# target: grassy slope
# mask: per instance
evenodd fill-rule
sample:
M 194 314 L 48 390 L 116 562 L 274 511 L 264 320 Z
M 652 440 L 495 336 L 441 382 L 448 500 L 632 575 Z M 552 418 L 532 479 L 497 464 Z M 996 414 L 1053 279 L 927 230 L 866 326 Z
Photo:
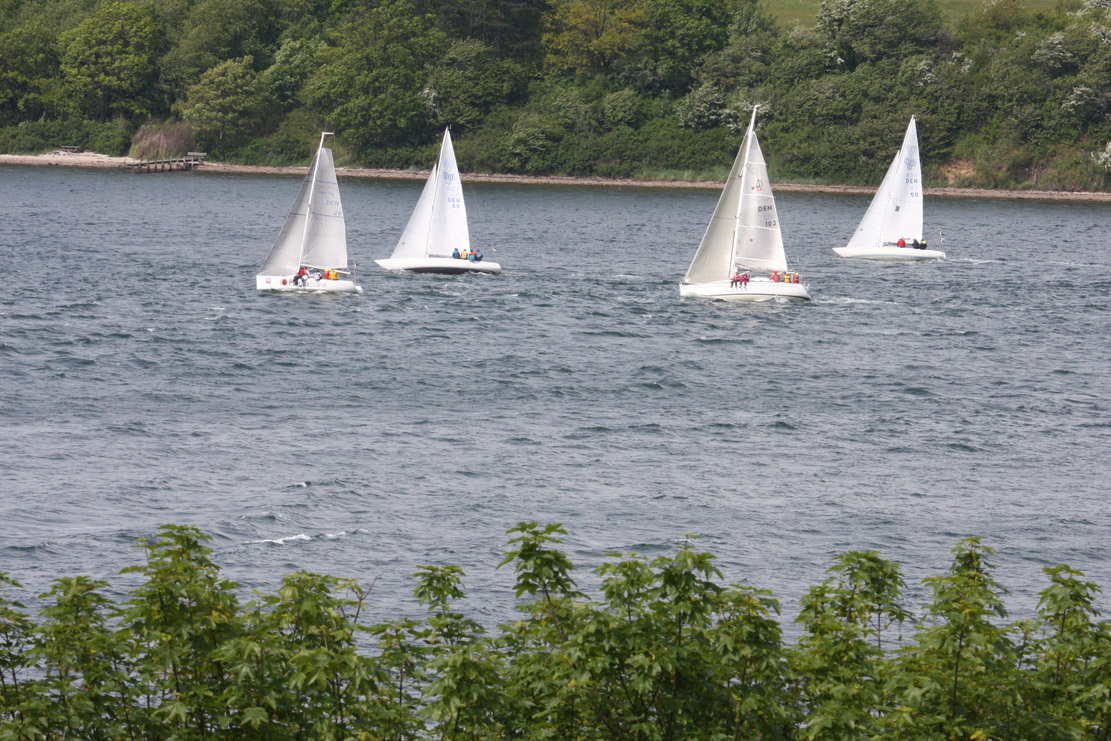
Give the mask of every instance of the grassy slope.
M 764 5 L 779 22 L 782 27 L 787 28 L 797 25 L 812 27 L 821 4 L 821 0 L 764 0 Z M 954 25 L 958 20 L 974 10 L 981 4 L 982 0 L 937 0 L 939 6 L 950 25 Z M 1025 0 L 1024 4 L 1034 10 L 1050 10 L 1057 6 L 1057 0 Z

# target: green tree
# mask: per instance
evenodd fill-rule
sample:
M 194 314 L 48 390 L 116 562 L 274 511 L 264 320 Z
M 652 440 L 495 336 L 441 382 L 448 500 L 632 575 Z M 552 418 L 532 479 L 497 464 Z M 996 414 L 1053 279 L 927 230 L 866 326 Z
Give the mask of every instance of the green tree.
M 1084 574 L 1065 565 L 1042 569 L 1051 579 L 1051 585 L 1041 592 L 1038 607 L 1039 626 L 1045 633 L 1033 648 L 1037 658 L 1033 691 L 1039 695 L 1036 701 L 1042 712 L 1028 715 L 1026 723 L 1032 731 L 1045 738 L 1083 737 L 1094 729 L 1105 727 L 1108 718 L 1106 700 L 1081 689 L 1104 683 L 1106 676 L 1100 676 L 1099 658 L 1107 653 L 1109 635 L 1094 619 L 1100 614 L 1093 605 L 1100 590 L 1097 585 L 1082 578 Z
M 545 32 L 541 38 L 546 51 L 545 66 L 551 69 L 572 74 L 613 73 L 616 67 L 626 63 L 633 57 L 639 34 L 648 26 L 647 0 L 554 0 L 545 18 Z
M 474 39 L 454 42 L 444 55 L 431 69 L 422 95 L 439 126 L 451 125 L 464 129 L 476 126 L 494 105 L 505 102 L 523 86 L 523 71 L 515 63 L 498 59 L 491 48 Z
M 35 664 L 31 651 L 33 643 L 33 624 L 22 603 L 9 598 L 6 592 L 12 589 L 22 589 L 22 585 L 6 572 L 0 572 L 0 732 L 9 729 L 26 729 L 27 736 L 34 736 L 41 717 L 33 711 L 34 687 L 28 685 L 27 670 Z
M 357 641 L 359 616 L 370 593 L 356 582 L 301 571 L 284 578 L 277 595 L 263 599 L 263 608 L 267 611 L 260 624 L 263 628 L 258 646 L 276 650 L 276 672 L 257 675 L 274 682 L 244 707 L 244 720 L 262 719 L 262 711 L 272 714 L 296 738 L 347 738 L 358 730 L 373 727 L 380 707 L 376 700 L 382 676 L 371 658 L 359 654 Z M 239 653 L 249 659 L 252 651 Z M 296 701 L 289 702 L 291 692 Z
M 163 50 L 165 38 L 163 29 L 149 9 L 123 0 L 109 0 L 75 29 L 62 35 L 60 41 L 64 50 L 60 64 L 66 90 L 75 112 L 102 122 L 115 115 L 133 116 L 150 114 L 161 110 L 164 104 L 159 92 L 157 61 Z
M 309 103 L 319 109 L 336 131 L 362 151 L 386 145 L 404 144 L 423 130 L 427 123 L 427 113 L 419 97 L 430 63 L 439 58 L 447 43 L 443 33 L 431 27 L 431 19 L 418 16 L 409 0 L 395 0 L 380 5 L 352 20 L 338 36 L 338 45 L 320 52 L 324 65 L 310 80 L 305 90 Z
M 484 635 L 485 631 L 478 623 L 451 609 L 451 603 L 465 596 L 462 586 L 463 571 L 457 566 L 421 566 L 417 573 L 418 584 L 415 593 L 421 604 L 429 607 L 427 642 L 431 645 L 427 669 L 430 682 L 427 689 L 429 698 L 423 712 L 435 725 L 435 734 L 442 739 L 472 739 L 496 737 L 500 700 L 505 693 L 500 655 L 492 650 L 492 644 Z
M 942 26 L 941 14 L 934 0 L 824 0 L 818 13 L 817 30 L 826 36 L 838 58 L 840 64 L 851 70 L 861 63 L 886 58 L 896 58 L 936 44 L 941 34 Z
M 281 30 L 276 0 L 201 0 L 191 6 L 183 24 L 185 30 L 181 38 L 162 62 L 163 73 L 169 85 L 179 96 L 199 80 L 206 71 L 228 60 L 251 57 L 258 69 L 264 69 L 271 64 L 273 52 Z
M 326 44 L 320 37 L 287 39 L 282 42 L 274 56 L 274 63 L 264 72 L 264 79 L 273 99 L 286 109 L 293 108 L 300 96 L 304 84 L 318 66 L 318 54 Z
M 829 571 L 837 575 L 822 585 L 811 588 L 802 601 L 803 608 L 798 619 L 806 626 L 807 633 L 799 642 L 796 652 L 799 683 L 806 710 L 805 738 L 813 739 L 870 738 L 875 732 L 873 721 L 887 712 L 889 701 L 884 692 L 883 636 L 892 626 L 910 619 L 910 613 L 901 605 L 900 594 L 904 585 L 898 565 L 881 558 L 876 551 L 855 551 L 838 556 Z
M 891 685 L 901 711 L 886 720 L 905 737 L 961 739 L 1006 737 L 1008 728 L 1016 728 L 1019 697 L 1015 646 L 1009 640 L 1007 627 L 995 624 L 991 619 L 1007 617 L 1002 595 L 1005 591 L 993 578 L 989 559 L 993 552 L 976 538 L 967 538 L 953 548 L 954 560 L 948 574 L 924 579 L 933 592 L 933 599 L 920 623 L 914 645 L 902 653 Z
M 130 660 L 136 663 L 137 695 L 142 702 L 153 709 L 150 718 L 169 734 L 202 738 L 220 728 L 223 708 L 218 699 L 227 690 L 230 679 L 226 666 L 212 658 L 219 646 L 237 637 L 241 629 L 235 583 L 221 579 L 219 567 L 211 560 L 211 550 L 203 544 L 212 539 L 192 526 L 161 526 L 155 539 L 139 539 L 146 556 L 146 564 L 125 568 L 123 573 L 140 572 L 147 580 L 135 590 L 123 610 L 121 628 Z M 150 735 L 152 728 L 139 735 Z
M 61 82 L 60 57 L 55 34 L 39 22 L 33 21 L 6 32 L 0 34 L 0 58 L 5 62 L 0 68 L 0 121 L 34 120 L 48 113 L 54 114 L 59 110 Z
M 495 50 L 500 57 L 507 57 L 527 65 L 536 60 L 540 40 L 542 14 L 547 5 L 546 0 L 419 0 L 416 4 L 418 12 L 435 17 L 439 28 L 452 38 L 464 40 L 476 40 Z
M 259 129 L 270 100 L 265 79 L 252 69 L 252 59 L 248 57 L 221 63 L 204 74 L 198 83 L 189 88 L 188 97 L 182 108 L 182 118 L 192 126 L 199 144 L 206 146 L 218 143 L 225 139 L 240 140 Z
M 732 3 L 728 0 L 647 0 L 645 10 L 647 24 L 638 41 L 638 66 L 646 75 L 646 82 L 652 87 L 659 87 L 681 96 L 690 87 L 695 70 L 701 65 L 707 56 L 722 49 L 729 39 Z
M 47 726 L 46 735 L 61 738 L 106 739 L 114 737 L 114 731 L 127 729 L 132 731 L 144 727 L 140 720 L 144 712 L 135 706 L 129 666 L 118 638 L 107 625 L 114 604 L 99 591 L 109 586 L 106 582 L 80 576 L 56 579 L 51 590 L 40 597 L 53 599 L 53 604 L 39 612 L 44 619 L 38 630 L 33 656 L 41 662 L 44 673 L 41 683 L 45 697 L 50 700 L 38 710 Z

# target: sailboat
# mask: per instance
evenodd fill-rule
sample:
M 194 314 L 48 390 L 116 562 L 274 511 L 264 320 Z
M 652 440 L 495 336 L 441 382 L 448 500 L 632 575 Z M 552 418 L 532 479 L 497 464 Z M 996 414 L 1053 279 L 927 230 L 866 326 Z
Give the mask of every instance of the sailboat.
M 501 265 L 483 259 L 480 253 L 472 254 L 461 182 L 449 130 L 445 130 L 438 160 L 431 171 L 414 210 L 400 239 L 390 257 L 374 261 L 386 270 L 458 274 L 472 272 L 501 273 Z
M 271 250 L 256 277 L 257 290 L 309 292 L 362 292 L 348 266 L 346 243 L 345 223 L 331 149 L 324 148 L 324 139 L 332 132 L 323 132 L 318 149 L 293 205 Z
M 770 274 L 778 278 L 787 274 L 788 269 L 777 212 L 765 162 L 755 132 L 756 105 L 753 110 L 752 118 L 712 217 L 690 266 L 680 286 L 680 297 L 697 297 L 733 301 L 766 301 L 776 299 L 799 301 L 810 300 L 806 284 L 771 279 Z M 732 278 L 743 272 L 746 279 L 738 281 Z M 750 271 L 761 275 L 748 277 Z
M 881 261 L 915 261 L 945 259 L 944 251 L 927 249 L 921 241 L 923 236 L 923 203 L 921 170 L 915 119 L 912 115 L 900 150 L 896 155 L 862 220 L 846 246 L 832 249 L 840 256 Z M 905 246 L 899 246 L 900 239 Z

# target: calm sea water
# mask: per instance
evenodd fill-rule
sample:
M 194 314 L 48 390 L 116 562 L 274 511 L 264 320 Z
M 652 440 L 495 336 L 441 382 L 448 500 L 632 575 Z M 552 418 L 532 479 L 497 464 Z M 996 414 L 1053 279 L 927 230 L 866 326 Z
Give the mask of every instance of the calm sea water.
M 214 536 L 215 557 L 244 589 L 274 590 L 282 575 L 302 568 L 375 583 L 373 619 L 415 612 L 411 575 L 420 563 L 463 565 L 473 613 L 491 627 L 513 616 L 512 572 L 494 570 L 505 550 L 506 530 L 521 520 L 562 522 L 584 587 L 607 552 L 672 553 L 689 535 L 715 554 L 727 580 L 773 589 L 792 618 L 801 592 L 823 579 L 831 557 L 851 549 L 874 549 L 903 564 L 913 606 L 929 599 L 920 579 L 947 569 L 953 544 L 973 534 L 992 547 L 1013 615 L 1031 614 L 1048 565 L 1068 563 L 1111 589 L 1111 307 L 1111 205 L 929 199 L 927 237 L 951 257 L 938 265 L 876 265 L 839 259 L 830 248 L 844 244 L 867 205 L 867 196 L 779 195 L 785 241 L 815 299 L 807 305 L 725 305 L 679 300 L 677 288 L 718 196 L 712 191 L 474 185 L 466 190 L 474 243 L 503 265 L 504 275 L 447 277 L 386 274 L 371 261 L 390 254 L 422 183 L 342 181 L 349 244 L 365 293 L 355 296 L 270 296 L 254 291 L 254 278 L 299 187 L 299 179 L 188 173 L 140 176 L 78 169 L 0 167 L 0 452 L 0 564 L 37 595 L 57 576 L 82 573 L 110 580 L 118 595 L 135 583 L 116 572 L 142 558 L 134 543 L 163 523 L 193 523 Z

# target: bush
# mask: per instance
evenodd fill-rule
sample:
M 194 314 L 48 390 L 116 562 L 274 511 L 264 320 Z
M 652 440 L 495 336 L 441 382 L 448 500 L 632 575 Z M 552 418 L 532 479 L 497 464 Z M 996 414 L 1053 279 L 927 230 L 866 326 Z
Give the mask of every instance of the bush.
M 792 645 L 783 641 L 777 600 L 765 589 L 736 585 L 690 542 L 669 555 L 612 554 L 597 570 L 601 593 L 591 598 L 577 589 L 575 566 L 559 548 L 564 530 L 557 524 L 520 523 L 512 529 L 503 565 L 511 568 L 521 616 L 492 634 L 461 611 L 464 572 L 456 566 L 419 566 L 413 591 L 426 613 L 363 627 L 357 623 L 371 592 L 354 581 L 302 571 L 285 576 L 278 591 L 241 604 L 237 585 L 223 579 L 201 532 L 188 526 L 162 526 L 154 538 L 143 538 L 144 562 L 123 571 L 138 573 L 142 580 L 118 606 L 106 594 L 109 584 L 80 576 L 56 579 L 36 620 L 14 598 L 19 582 L 0 571 L 0 738 L 376 738 L 411 739 L 544 738 L 698 739 L 993 738 L 1107 738 L 1107 687 L 1111 680 L 1111 632 L 1093 605 L 1100 588 L 1067 565 L 1043 569 L 1048 579 L 1032 618 L 1008 624 L 1004 588 L 993 579 L 992 550 L 973 537 L 957 543 L 948 572 L 923 580 L 933 597 L 918 616 L 904 606 L 901 568 L 873 551 L 853 551 L 834 558 L 828 579 L 806 591 L 797 620 L 803 635 Z
M 18 125 L 0 128 L 0 151 L 7 153 L 17 153 L 34 154 L 48 152 L 62 146 L 76 146 L 88 151 L 115 156 L 122 156 L 127 153 L 131 142 L 131 128 L 126 121 L 121 119 L 102 123 L 83 120 L 67 120 L 22 122 Z
M 186 123 L 177 121 L 144 124 L 136 133 L 132 140 L 129 155 L 134 158 L 143 159 L 159 159 L 184 156 L 187 152 L 195 150 L 192 128 Z

